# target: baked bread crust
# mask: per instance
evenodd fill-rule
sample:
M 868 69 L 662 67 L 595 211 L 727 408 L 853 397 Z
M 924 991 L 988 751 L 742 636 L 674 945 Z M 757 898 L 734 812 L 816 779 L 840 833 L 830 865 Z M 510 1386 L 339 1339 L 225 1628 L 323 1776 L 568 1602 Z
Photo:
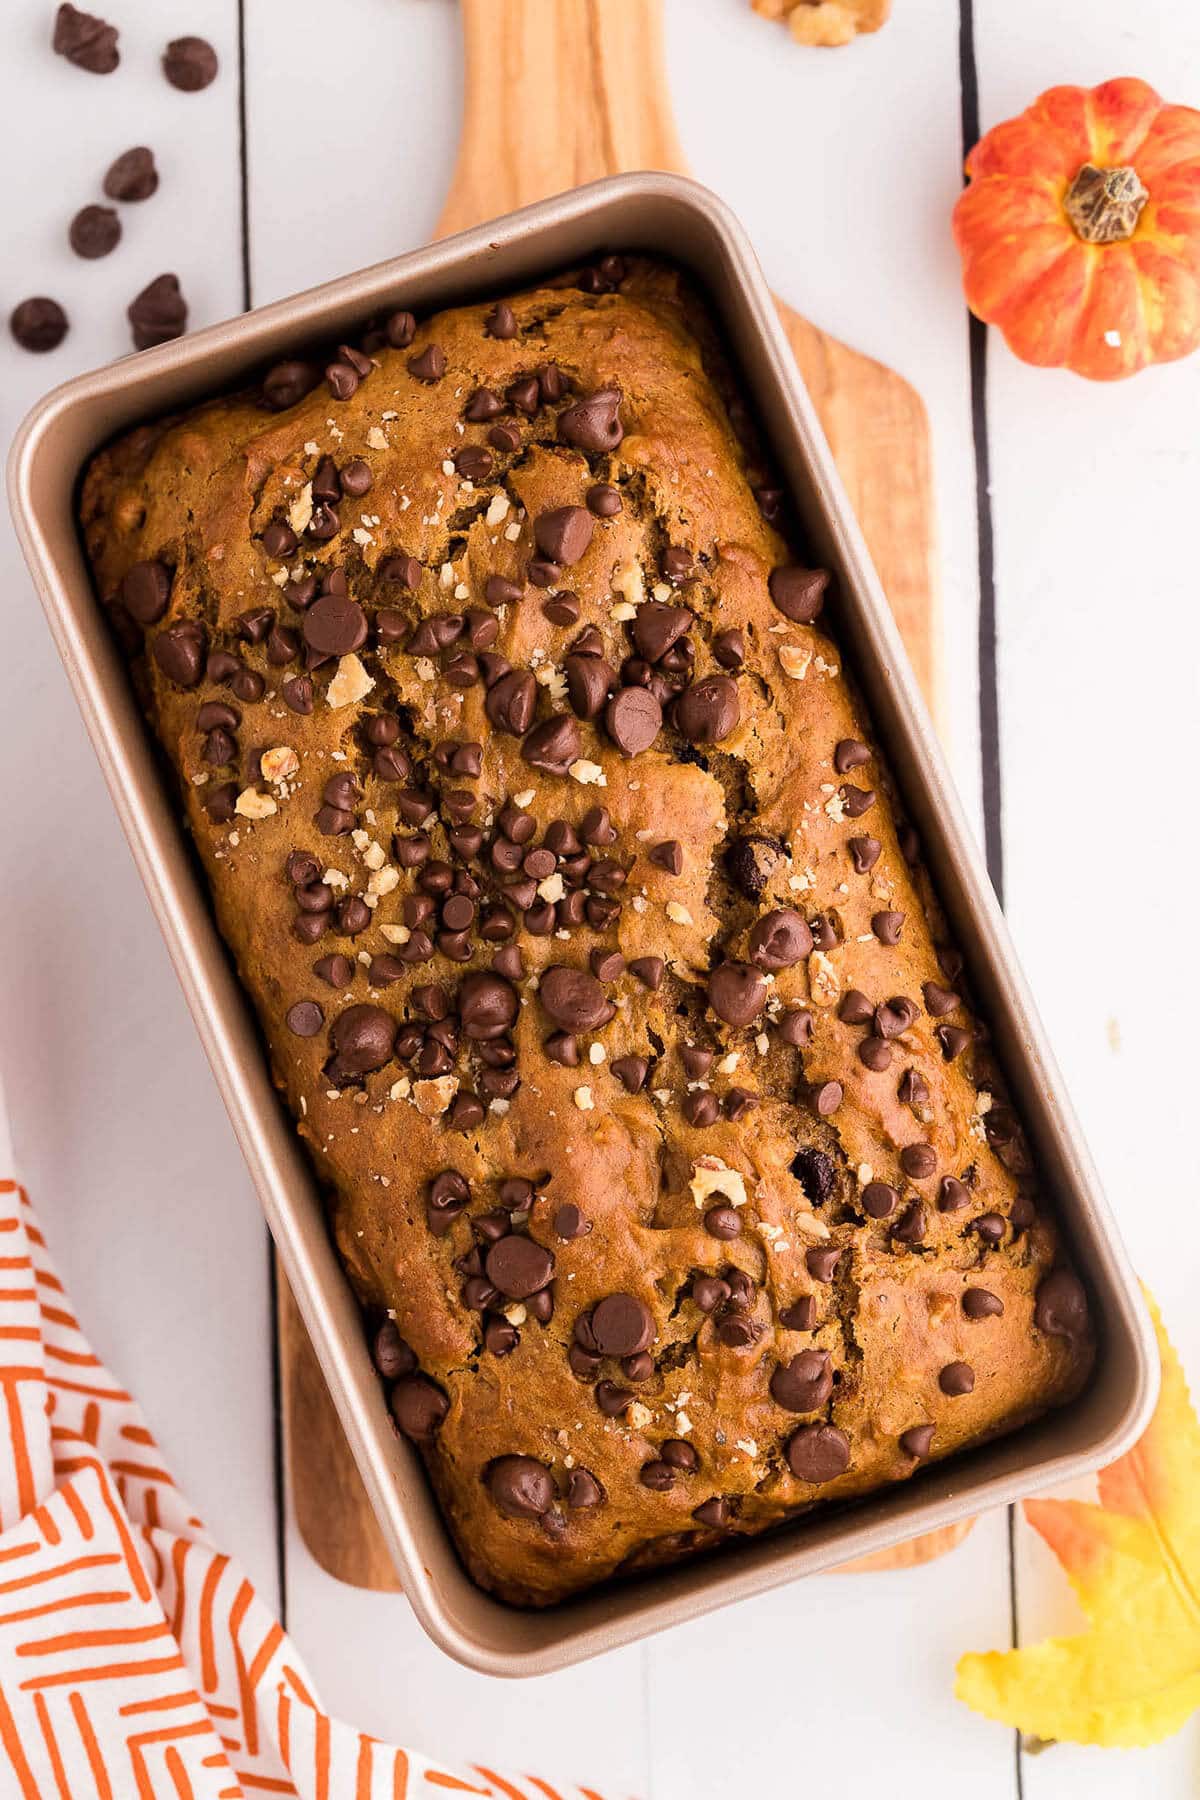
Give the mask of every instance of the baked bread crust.
M 704 316 L 671 269 L 610 259 L 578 280 L 412 322 L 401 315 L 318 371 L 273 370 L 261 394 L 227 397 L 124 437 L 92 461 L 80 505 L 88 555 L 179 787 L 222 930 L 261 1019 L 277 1079 L 329 1193 L 337 1243 L 372 1325 L 396 1420 L 420 1445 L 462 1555 L 475 1580 L 516 1604 L 546 1605 L 611 1575 L 764 1529 L 815 1503 L 866 1493 L 1063 1400 L 1084 1380 L 1092 1350 L 1083 1293 L 1062 1252 L 867 720 L 821 617 L 825 578 L 796 563 Z

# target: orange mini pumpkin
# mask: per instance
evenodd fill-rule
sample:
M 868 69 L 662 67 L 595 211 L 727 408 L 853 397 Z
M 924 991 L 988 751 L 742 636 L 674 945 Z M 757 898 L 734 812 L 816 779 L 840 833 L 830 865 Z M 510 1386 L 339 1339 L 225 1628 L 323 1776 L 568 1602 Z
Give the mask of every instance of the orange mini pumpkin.
M 997 126 L 983 137 L 967 158 L 968 185 L 954 209 L 953 230 L 962 257 L 967 304 L 980 319 L 997 326 L 1016 355 L 1033 365 L 1066 367 L 1091 379 L 1112 380 L 1187 354 L 1200 343 L 1200 111 L 1166 104 L 1147 83 L 1126 77 L 1090 90 L 1065 85 L 1047 90 L 1026 112 Z

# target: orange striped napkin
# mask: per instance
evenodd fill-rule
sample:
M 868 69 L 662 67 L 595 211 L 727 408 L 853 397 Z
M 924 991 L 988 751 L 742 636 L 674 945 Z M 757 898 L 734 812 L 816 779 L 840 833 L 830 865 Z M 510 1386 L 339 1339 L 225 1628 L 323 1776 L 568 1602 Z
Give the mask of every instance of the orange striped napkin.
M 308 1800 L 404 1800 L 448 1790 L 509 1800 L 567 1800 L 563 1790 L 531 1776 L 503 1777 L 485 1769 L 455 1770 L 357 1731 L 323 1712 L 295 1648 L 235 1562 L 214 1547 L 169 1472 L 136 1403 L 91 1352 L 53 1267 L 27 1196 L 4 1172 L 11 1166 L 0 1099 L 0 1728 L 0 1794 L 28 1800 L 227 1800 L 272 1795 Z M 600 1800 L 590 1789 L 574 1789 L 570 1800 Z

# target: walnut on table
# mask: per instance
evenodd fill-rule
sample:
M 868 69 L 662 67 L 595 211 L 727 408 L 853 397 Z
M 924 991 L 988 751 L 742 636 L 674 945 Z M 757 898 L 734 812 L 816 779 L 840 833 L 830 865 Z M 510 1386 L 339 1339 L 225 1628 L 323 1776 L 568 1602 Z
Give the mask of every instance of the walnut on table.
M 753 9 L 764 17 L 786 21 L 796 41 L 810 45 L 834 47 L 852 42 L 857 35 L 877 31 L 890 16 L 891 0 L 752 0 Z

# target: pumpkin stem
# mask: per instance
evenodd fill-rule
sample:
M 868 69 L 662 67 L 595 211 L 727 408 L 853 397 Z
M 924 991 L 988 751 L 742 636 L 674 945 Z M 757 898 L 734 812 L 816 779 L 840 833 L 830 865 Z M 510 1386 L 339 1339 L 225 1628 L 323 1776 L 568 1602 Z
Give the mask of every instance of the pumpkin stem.
M 1133 235 L 1149 193 L 1132 167 L 1123 165 L 1103 168 L 1087 163 L 1081 167 L 1064 198 L 1064 206 L 1075 233 L 1086 243 L 1104 245 L 1126 240 Z

